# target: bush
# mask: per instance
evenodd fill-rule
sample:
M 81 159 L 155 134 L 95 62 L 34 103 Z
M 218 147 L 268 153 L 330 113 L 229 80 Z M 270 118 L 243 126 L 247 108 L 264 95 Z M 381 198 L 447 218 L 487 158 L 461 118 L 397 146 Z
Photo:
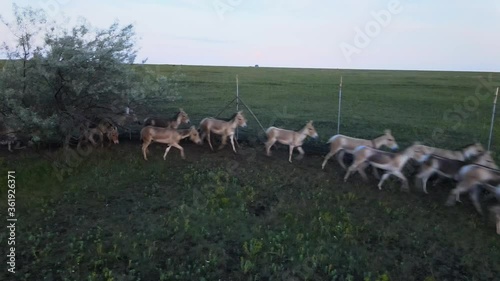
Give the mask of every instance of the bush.
M 144 106 L 160 100 L 169 101 L 178 96 L 178 86 L 175 80 L 179 74 L 175 72 L 173 77 L 158 76 L 154 72 L 131 67 L 137 56 L 136 37 L 133 25 L 121 26 L 118 22 L 105 29 L 94 28 L 84 20 L 70 29 L 65 29 L 54 23 L 48 22 L 43 11 L 30 8 L 21 8 L 14 5 L 15 22 L 11 23 L 2 20 L 16 36 L 15 47 L 4 42 L 3 49 L 8 58 L 0 77 L 0 109 L 5 123 L 10 127 L 30 135 L 36 131 L 42 140 L 59 141 L 75 133 L 79 126 L 99 119 L 125 113 L 125 108 Z

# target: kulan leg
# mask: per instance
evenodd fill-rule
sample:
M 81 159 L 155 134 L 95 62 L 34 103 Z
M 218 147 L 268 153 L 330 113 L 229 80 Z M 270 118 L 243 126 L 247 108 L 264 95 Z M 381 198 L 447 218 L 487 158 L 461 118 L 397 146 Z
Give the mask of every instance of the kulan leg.
M 421 170 L 416 176 L 416 177 L 422 181 L 423 189 L 424 193 L 428 194 L 427 187 L 427 182 L 430 177 L 434 174 L 434 170 L 432 168 L 423 166 Z
M 239 143 L 237 138 L 233 137 L 234 142 L 237 148 L 239 149 L 240 147 Z M 234 137 L 234 134 L 233 135 Z
M 347 180 L 353 172 L 357 171 L 357 167 L 361 164 L 359 163 L 354 162 L 354 164 L 353 162 L 349 168 L 348 168 L 345 176 L 344 177 L 344 182 L 347 182 Z
M 494 206 L 489 208 L 490 212 L 494 215 L 495 219 L 496 227 L 496 231 L 500 236 L 500 205 L 496 205 Z
M 360 164 L 359 163 L 357 170 L 357 172 L 359 172 L 365 182 L 369 181 L 368 180 L 368 178 L 365 171 L 369 164 L 368 162 L 364 162 Z
M 221 144 L 218 149 L 219 150 L 220 150 L 225 147 L 226 143 L 227 145 L 227 140 L 228 136 L 224 134 L 223 136 L 222 134 Z
M 214 151 L 213 147 L 211 143 L 211 141 L 210 130 L 207 130 L 206 137 L 210 147 L 212 151 Z
M 234 141 L 234 136 L 233 134 L 229 136 L 230 140 L 234 153 L 237 153 L 235 148 Z
M 321 167 L 322 167 L 323 170 L 328 161 L 334 154 L 333 154 L 331 150 L 324 158 L 324 162 L 323 160 Z
M 111 146 L 113 143 L 112 137 L 110 133 L 109 132 L 106 134 L 107 138 L 107 145 L 106 145 L 107 147 L 111 147 Z
M 200 127 L 199 131 L 201 142 L 202 145 L 204 140 L 206 138 L 206 134 L 205 130 L 201 127 Z
M 179 149 L 180 151 L 180 152 L 182 159 L 185 159 L 184 149 L 177 143 L 175 143 L 170 146 L 173 146 Z
M 15 147 L 13 148 L 18 150 L 20 149 L 24 149 L 27 147 L 25 146 L 21 146 L 21 142 L 18 140 L 15 141 Z
M 460 182 L 459 182 L 456 188 L 451 191 L 446 203 L 447 206 L 451 206 L 455 204 L 457 202 L 461 202 L 460 199 L 460 194 L 468 190 L 472 185 L 472 183 L 470 183 L 467 181 L 462 181 Z
M 372 173 L 375 178 L 380 180 L 380 176 L 379 173 L 378 168 L 377 168 L 374 166 L 372 166 Z
M 305 153 L 302 147 L 298 146 L 300 147 L 297 147 L 297 149 L 299 152 L 299 156 L 296 158 L 299 160 L 303 159 Z
M 102 133 L 103 132 L 99 132 L 98 134 L 100 143 L 101 144 L 101 148 L 104 147 L 104 137 Z
M 289 148 L 289 162 L 292 163 L 292 159 L 293 149 L 296 148 L 292 145 L 290 145 Z
M 345 168 L 346 170 L 346 164 L 345 166 L 344 160 L 345 150 L 341 149 L 343 150 L 338 151 L 336 158 L 338 162 L 344 170 Z
M 499 234 L 500 236 L 500 213 L 498 213 L 495 215 L 496 219 L 496 226 L 497 234 Z
M 398 171 L 394 171 L 391 173 L 402 180 L 402 187 L 403 189 L 408 191 L 409 189 L 408 181 L 406 177 L 405 177 L 401 171 L 397 170 Z
M 166 160 L 166 157 L 168 153 L 172 146 L 168 146 L 165 151 L 164 156 L 163 154 L 163 159 Z
M 93 145 L 91 146 L 97 147 L 97 145 L 98 145 L 94 139 L 94 133 L 90 132 L 88 132 L 87 134 L 86 132 L 85 138 Z
M 337 152 L 337 150 L 333 149 L 331 149 L 328 154 L 324 157 L 324 160 L 322 164 L 322 168 L 323 170 L 326 165 L 329 159 L 334 156 Z
M 152 140 L 143 140 L 142 148 L 143 156 L 146 161 L 148 160 L 147 157 L 148 146 L 150 145 L 151 141 Z
M 479 197 L 481 192 L 481 188 L 480 186 L 476 186 L 474 189 L 469 192 L 469 196 L 474 206 L 478 212 L 479 213 L 482 215 L 483 213 L 481 205 L 479 201 Z
M 271 156 L 271 152 L 270 149 L 272 146 L 276 141 L 275 139 L 268 139 L 266 143 L 265 142 L 266 154 L 267 156 Z
M 382 188 L 383 183 L 386 181 L 391 174 L 390 172 L 386 172 L 386 173 L 382 175 L 381 179 L 378 184 L 378 187 L 380 191 Z
M 353 155 L 354 159 L 351 165 L 348 169 L 346 174 L 344 178 L 344 182 L 346 182 L 349 176 L 357 171 L 358 171 L 358 166 L 362 165 L 367 160 L 366 156 L 362 153 L 358 153 L 360 154 L 355 154 Z

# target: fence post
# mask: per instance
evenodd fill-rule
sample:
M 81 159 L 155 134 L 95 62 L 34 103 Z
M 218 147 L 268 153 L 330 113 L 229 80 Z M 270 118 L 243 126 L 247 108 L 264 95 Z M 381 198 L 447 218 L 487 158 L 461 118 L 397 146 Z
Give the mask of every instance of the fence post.
M 236 112 L 240 111 L 239 110 L 239 84 L 238 75 L 236 75 Z M 236 140 L 240 139 L 239 138 L 239 130 L 237 126 L 236 131 Z
M 341 76 L 339 91 L 339 98 L 338 115 L 337 133 L 338 135 L 340 132 L 340 127 L 341 109 L 342 91 L 342 85 L 343 77 Z
M 498 98 L 499 87 L 497 87 L 495 96 L 493 104 L 493 108 L 491 122 L 489 135 L 488 146 L 487 148 L 489 152 L 491 144 L 493 130 L 494 124 L 495 115 L 496 107 L 497 98 Z

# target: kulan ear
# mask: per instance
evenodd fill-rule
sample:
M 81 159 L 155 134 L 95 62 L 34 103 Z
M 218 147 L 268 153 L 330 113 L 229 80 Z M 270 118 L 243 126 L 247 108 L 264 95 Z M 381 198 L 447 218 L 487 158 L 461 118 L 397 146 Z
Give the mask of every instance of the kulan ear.
M 179 111 L 182 112 L 184 111 L 183 108 L 179 108 Z
M 417 141 L 413 142 L 413 145 L 421 145 L 421 143 L 422 142 Z
M 387 129 L 383 131 L 385 132 L 383 133 L 387 134 L 391 134 L 391 130 L 389 129 Z

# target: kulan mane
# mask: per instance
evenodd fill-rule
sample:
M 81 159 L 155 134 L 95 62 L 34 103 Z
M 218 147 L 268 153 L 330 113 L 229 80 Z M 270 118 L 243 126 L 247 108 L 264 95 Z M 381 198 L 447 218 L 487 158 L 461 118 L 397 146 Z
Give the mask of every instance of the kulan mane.
M 176 120 L 181 112 L 179 111 L 178 111 L 175 113 L 174 114 L 170 119 L 171 120 Z

